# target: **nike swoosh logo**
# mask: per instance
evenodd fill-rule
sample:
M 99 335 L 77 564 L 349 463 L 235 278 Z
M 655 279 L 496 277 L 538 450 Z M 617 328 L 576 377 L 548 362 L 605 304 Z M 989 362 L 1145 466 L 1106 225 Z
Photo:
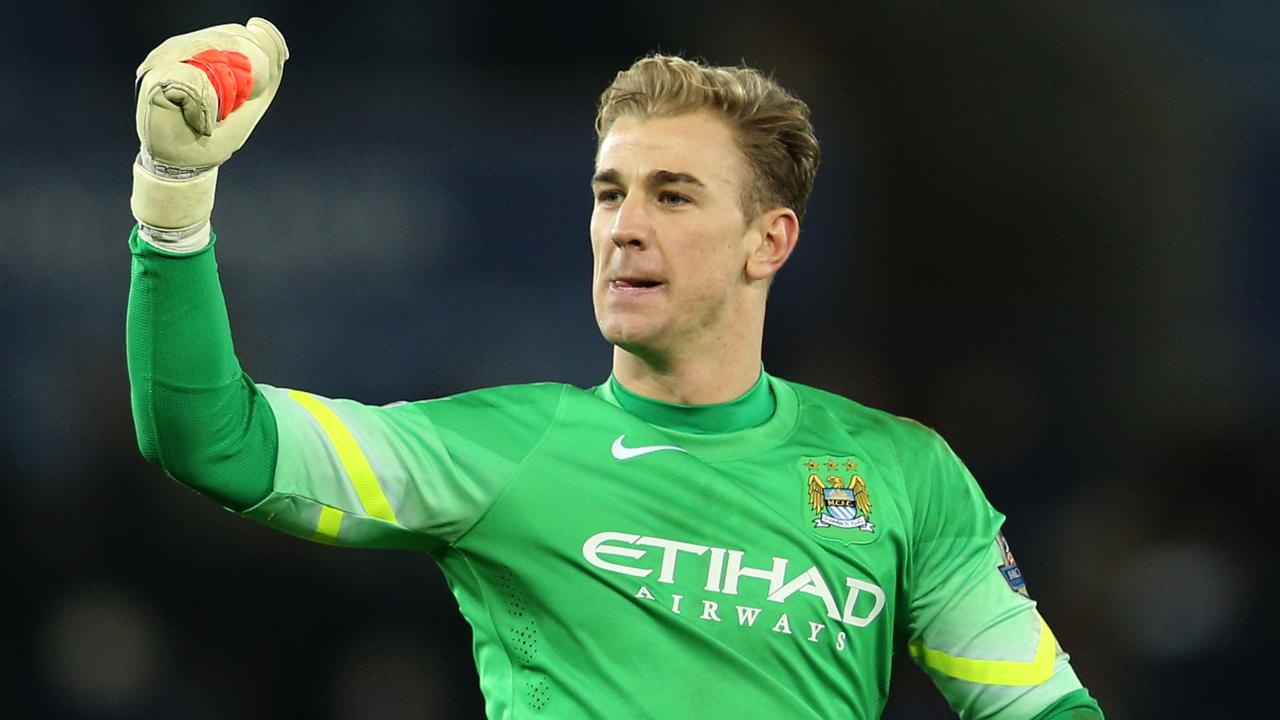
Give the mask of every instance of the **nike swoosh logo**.
M 627 460 L 654 452 L 665 451 L 669 451 L 688 452 L 682 448 L 672 445 L 660 445 L 640 446 L 629 448 L 623 445 L 625 434 L 618 436 L 613 443 L 611 449 L 613 457 L 619 460 Z

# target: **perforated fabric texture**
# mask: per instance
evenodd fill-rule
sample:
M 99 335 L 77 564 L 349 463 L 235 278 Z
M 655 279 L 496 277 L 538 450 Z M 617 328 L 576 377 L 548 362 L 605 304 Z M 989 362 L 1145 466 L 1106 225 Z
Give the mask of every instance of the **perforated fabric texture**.
M 547 677 L 535 668 L 539 650 L 540 638 L 536 617 L 530 610 L 528 597 L 510 568 L 504 566 L 495 578 L 495 584 L 502 597 L 508 616 L 507 639 L 512 655 L 523 667 L 521 673 L 526 702 L 531 709 L 538 711 L 545 709 L 550 698 L 550 689 Z

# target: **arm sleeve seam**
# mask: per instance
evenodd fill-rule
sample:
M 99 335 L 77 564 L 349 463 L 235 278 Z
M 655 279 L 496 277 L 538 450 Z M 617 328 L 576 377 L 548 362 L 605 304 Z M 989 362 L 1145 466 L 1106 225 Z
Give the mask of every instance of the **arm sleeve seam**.
M 515 466 L 501 488 L 492 498 L 483 512 L 478 515 L 475 520 L 454 539 L 447 542 L 447 546 L 452 548 L 470 534 L 472 530 L 480 524 L 511 486 L 521 471 L 535 454 L 550 435 L 552 430 L 560 420 L 569 386 L 564 384 L 561 390 L 553 417 L 542 434 Z

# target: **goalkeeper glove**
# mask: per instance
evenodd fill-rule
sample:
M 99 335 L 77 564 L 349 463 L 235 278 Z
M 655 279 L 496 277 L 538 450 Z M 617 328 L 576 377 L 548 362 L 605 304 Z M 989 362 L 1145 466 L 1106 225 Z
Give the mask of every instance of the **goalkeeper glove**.
M 142 238 L 170 250 L 191 251 L 207 245 L 218 167 L 243 145 L 276 94 L 288 52 L 283 36 L 269 21 L 253 17 L 244 25 L 221 25 L 170 38 L 150 53 L 137 69 L 136 126 L 141 148 L 133 169 L 134 181 L 131 208 Z

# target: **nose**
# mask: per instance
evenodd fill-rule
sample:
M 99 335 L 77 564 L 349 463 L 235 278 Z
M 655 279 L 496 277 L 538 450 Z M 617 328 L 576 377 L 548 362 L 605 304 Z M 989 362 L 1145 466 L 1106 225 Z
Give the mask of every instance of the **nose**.
M 646 248 L 651 240 L 652 227 L 643 200 L 638 193 L 632 193 L 625 197 L 615 213 L 610 231 L 610 239 L 617 248 L 631 247 L 638 250 Z

